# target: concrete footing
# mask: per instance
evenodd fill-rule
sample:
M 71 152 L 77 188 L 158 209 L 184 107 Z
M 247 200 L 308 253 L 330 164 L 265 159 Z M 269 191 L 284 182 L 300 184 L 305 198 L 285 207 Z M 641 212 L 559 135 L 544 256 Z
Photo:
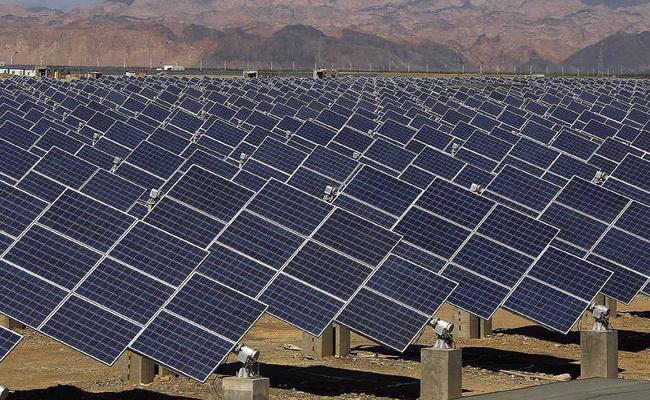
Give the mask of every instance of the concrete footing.
M 122 381 L 130 385 L 148 384 L 154 381 L 156 373 L 156 365 L 153 360 L 143 357 L 128 350 L 122 359 L 121 374 Z
M 443 400 L 456 399 L 462 397 L 462 349 L 451 349 L 447 350 L 431 348 L 423 348 L 421 351 L 421 386 L 420 400 Z
M 22 328 L 25 326 L 24 325 L 17 321 L 5 315 L 0 315 L 0 327 L 2 327 L 8 329 L 17 329 Z
M 580 331 L 581 353 L 581 378 L 610 378 L 614 379 L 618 377 L 618 331 Z
M 454 307 L 452 311 L 453 315 L 452 321 L 455 326 L 454 332 L 454 336 L 469 339 L 477 339 L 484 338 L 492 334 L 492 320 L 485 320 L 464 310 Z
M 228 377 L 223 379 L 223 400 L 269 400 L 269 394 L 270 382 L 268 378 L 259 378 L 249 379 L 234 377 Z
M 344 357 L 349 354 L 351 346 L 351 333 L 349 329 L 335 323 L 334 325 L 326 329 L 320 337 L 314 336 L 303 332 L 302 351 L 303 356 L 318 359 L 335 356 L 338 357 Z

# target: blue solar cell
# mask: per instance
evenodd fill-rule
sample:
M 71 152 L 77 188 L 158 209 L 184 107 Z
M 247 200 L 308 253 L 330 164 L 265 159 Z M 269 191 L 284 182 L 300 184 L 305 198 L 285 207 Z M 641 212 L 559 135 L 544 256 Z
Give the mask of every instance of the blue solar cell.
M 600 241 L 595 248 L 593 252 L 607 259 L 618 263 L 644 275 L 650 276 L 650 242 L 634 236 L 615 228 L 611 228 Z
M 166 197 L 159 201 L 150 213 L 143 219 L 147 222 L 190 242 L 200 247 L 207 248 L 212 242 L 223 228 L 225 224 L 207 215 L 180 203 L 168 197 Z
M 174 198 L 199 210 L 224 221 L 229 221 L 246 203 L 254 193 L 238 185 L 199 167 L 193 166 L 169 192 L 169 196 Z
M 12 236 L 17 236 L 27 228 L 40 214 L 47 206 L 46 203 L 22 191 L 4 183 L 0 183 L 0 230 Z
M 639 202 L 645 205 L 650 206 L 650 192 L 642 190 L 634 186 L 628 184 L 622 181 L 615 178 L 608 178 L 602 186 L 617 193 L 625 196 L 631 199 Z
M 407 167 L 416 156 L 416 154 L 402 148 L 387 141 L 378 138 L 363 155 L 369 159 L 379 163 L 396 171 L 401 172 Z
M 540 220 L 560 229 L 558 238 L 564 240 L 581 248 L 590 250 L 607 228 L 607 225 L 592 218 L 565 207 L 557 203 L 552 203 L 546 211 L 541 215 Z
M 161 178 L 166 179 L 170 177 L 182 164 L 184 160 L 183 158 L 162 148 L 145 141 L 140 144 L 125 160 L 130 163 Z
M 172 285 L 176 286 L 183 282 L 208 254 L 206 251 L 143 222 L 138 222 L 114 248 L 110 253 L 111 256 L 129 265 L 158 278 Z
M 4 174 L 15 179 L 19 179 L 23 176 L 36 164 L 39 159 L 39 157 L 30 153 L 29 152 L 7 142 L 0 140 L 0 154 L 2 154 L 2 158 L 0 160 L 0 173 Z
M 513 292 L 504 305 L 508 309 L 550 328 L 557 330 L 563 333 L 568 333 L 569 331 L 582 315 L 589 305 L 589 303 L 534 280 L 526 277 L 522 282 Z
M 4 289 L 0 293 L 0 312 L 33 328 L 38 328 L 41 324 L 66 296 L 67 292 L 35 276 L 17 268 L 4 261 L 0 261 L 0 284 L 2 284 Z
M 398 123 L 391 120 L 387 120 L 378 128 L 376 132 L 388 138 L 403 144 L 405 144 L 411 140 L 416 133 L 416 131 L 404 125 Z
M 48 151 L 54 147 L 69 153 L 76 153 L 84 144 L 80 141 L 73 138 L 73 137 L 54 129 L 50 129 L 45 133 L 41 137 L 35 144 L 38 148 Z
M 258 299 L 269 306 L 267 312 L 313 335 L 318 336 L 328 327 L 345 303 L 325 293 L 293 279 L 286 275 L 280 274 L 266 289 Z
M 149 190 L 152 189 L 159 189 L 165 184 L 165 180 L 150 173 L 138 167 L 132 165 L 126 162 L 122 162 L 117 170 L 116 174 L 136 184 Z
M 365 286 L 374 290 L 430 316 L 434 315 L 457 285 L 453 282 L 436 274 L 431 271 L 395 256 L 391 255 L 376 271 Z
M 403 352 L 411 343 L 423 328 L 430 320 L 430 316 L 426 316 L 378 294 L 363 288 L 350 302 L 336 319 L 341 324 L 361 333 L 366 337 L 370 338 L 398 351 Z
M 509 287 L 513 287 L 524 275 L 534 260 L 530 257 L 524 255 L 479 235 L 473 235 L 461 249 L 452 261 L 454 263 L 477 274 L 495 281 Z
M 618 227 L 650 241 L 650 224 L 647 222 L 650 221 L 650 207 L 641 204 L 636 202 L 632 202 L 618 219 L 614 225 Z
M 26 150 L 30 148 L 39 138 L 39 136 L 32 132 L 9 121 L 5 121 L 4 124 L 0 125 L 0 140 L 2 140 L 13 144 Z
M 650 160 L 645 160 L 639 157 L 632 155 L 628 155 L 619 165 L 613 173 L 612 176 L 646 191 L 650 191 Z
M 146 324 L 153 315 L 158 311 L 174 292 L 174 288 L 154 279 L 111 259 L 105 258 L 92 272 L 74 292 L 89 299 L 141 324 Z
M 282 272 L 346 301 L 353 295 L 371 273 L 372 269 L 343 255 L 311 241 L 305 244 L 291 260 Z
M 402 235 L 405 240 L 421 248 L 446 258 L 450 258 L 458 249 L 470 234 L 470 231 L 418 208 L 412 208 L 399 222 L 393 230 Z
M 398 218 L 367 204 L 345 194 L 341 194 L 336 197 L 333 204 L 356 215 L 388 229 L 391 229 L 398 219 Z
M 598 147 L 598 144 L 589 140 L 566 131 L 562 131 L 556 138 L 551 145 L 556 148 L 565 152 L 573 155 L 586 161 L 595 152 Z
M 344 128 L 334 137 L 333 142 L 340 144 L 351 150 L 349 151 L 350 155 L 353 151 L 363 152 L 372 144 L 374 140 L 369 136 L 347 128 Z
M 267 138 L 252 155 L 253 159 L 257 160 L 286 173 L 290 174 L 294 172 L 307 156 L 308 155 L 272 138 Z
M 95 166 L 75 156 L 57 148 L 53 148 L 35 165 L 34 170 L 59 182 L 76 189 L 80 188 L 97 170 Z
M 165 307 L 165 309 L 179 316 L 194 322 L 230 340 L 236 342 L 245 335 L 266 310 L 266 306 L 251 297 L 246 296 L 208 278 L 200 275 L 193 275 Z
M 468 149 L 496 161 L 501 160 L 510 150 L 512 146 L 506 142 L 481 132 L 475 132 L 465 143 L 463 146 L 464 149 Z
M 33 273 L 71 290 L 76 286 L 101 258 L 100 254 L 58 235 L 53 232 L 38 225 L 34 225 L 21 237 L 3 258 Z
M 110 170 L 112 168 L 115 157 L 96 148 L 86 145 L 84 145 L 76 154 L 76 156 L 98 167 L 106 170 Z
M 611 262 L 592 254 L 587 257 L 587 261 L 606 269 L 612 272 L 612 275 L 601 291 L 602 294 L 627 304 L 631 303 L 637 295 L 644 287 L 648 280 L 647 276 L 631 270 L 616 263 Z
M 401 239 L 400 235 L 389 231 L 341 209 L 336 209 L 313 235 L 314 240 L 318 241 L 372 266 L 377 266 L 397 243 Z
M 163 311 L 153 321 L 138 337 L 131 347 L 135 351 L 145 356 L 199 381 L 205 382 L 217 367 L 227 357 L 236 344 L 206 330 Z
M 311 121 L 306 121 L 300 128 L 296 130 L 295 135 L 299 136 L 312 142 L 317 144 L 324 145 L 330 142 L 337 133 L 331 129 L 319 124 L 315 123 Z
M 411 165 L 399 176 L 400 180 L 407 182 L 421 189 L 426 189 L 429 185 L 435 178 L 434 175 L 415 166 Z
M 539 259 L 532 268 L 528 275 L 552 286 L 574 295 L 590 303 L 599 292 L 611 275 L 611 272 L 598 266 L 562 251 L 550 247 Z
M 411 262 L 434 272 L 438 272 L 446 265 L 446 261 L 434 255 L 401 240 L 394 249 L 392 253 Z
M 72 296 L 55 312 L 41 328 L 41 332 L 74 348 L 108 365 L 112 365 L 140 331 L 140 327 L 131 322 L 79 298 Z
M 18 344 L 22 340 L 22 336 L 8 329 L 0 328 L 0 362 L 2 362 L 5 358 Z
M 96 174 L 81 188 L 81 192 L 116 208 L 123 211 L 127 211 L 134 203 L 144 195 L 145 189 L 141 187 L 104 170 L 98 170 Z
M 538 256 L 558 233 L 558 229 L 500 205 L 498 205 L 494 210 L 478 228 L 478 232 L 501 243 L 534 257 Z
M 246 163 L 243 168 L 246 171 L 256 175 L 266 180 L 273 178 L 283 182 L 287 182 L 289 175 L 284 173 L 279 170 L 272 167 L 266 165 L 253 159 L 249 159 Z
M 103 252 L 108 250 L 122 235 L 135 220 L 131 217 L 95 200 L 72 190 L 67 190 L 43 215 L 38 222 L 43 224 L 63 234 L 90 246 Z
M 359 163 L 353 159 L 347 157 L 327 148 L 318 145 L 307 158 L 304 163 L 303 166 L 320 173 L 337 181 L 342 182 L 346 180 L 355 169 Z
M 494 206 L 493 202 L 476 194 L 444 180 L 440 179 L 436 179 L 422 195 L 418 200 L 416 205 L 426 210 L 472 229 L 476 227 Z
M 560 153 L 550 148 L 529 140 L 520 139 L 509 154 L 522 160 L 544 169 L 548 168 Z
M 276 273 L 276 271 L 241 254 L 216 243 L 215 245 L 210 248 L 211 253 L 199 267 L 197 271 L 247 295 L 255 297 L 270 281 Z
M 319 200 L 288 185 L 275 180 L 270 180 L 265 186 L 253 199 L 247 206 L 247 210 L 254 212 L 285 227 L 307 236 L 311 234 L 316 228 L 327 216 L 331 211 L 333 207 L 324 201 Z
M 624 197 L 597 185 L 591 183 L 582 179 L 574 178 L 567 185 L 559 194 L 556 201 L 605 222 L 611 222 L 617 217 L 627 204 L 628 200 Z
M 223 231 L 219 238 L 219 242 L 228 246 L 270 266 L 277 269 L 281 268 L 284 264 L 293 254 L 297 250 L 304 240 L 303 238 L 246 211 L 244 211 Z
M 397 179 L 374 169 L 370 167 L 364 166 L 345 187 L 344 193 L 389 213 L 393 215 L 400 216 L 405 212 L 421 192 L 418 188 L 404 183 Z
M 243 141 L 247 134 L 244 130 L 240 129 L 235 126 L 220 120 L 216 120 L 206 131 L 204 134 L 216 140 L 226 144 L 232 147 L 236 147 L 237 145 Z
M 426 148 L 420 153 L 412 164 L 424 170 L 449 180 L 454 178 L 463 168 L 466 164 L 464 162 L 454 158 L 448 154 L 431 148 Z
M 560 189 L 560 187 L 550 183 L 512 167 L 506 166 L 495 178 L 488 187 L 488 190 L 513 201 L 537 211 L 543 210 L 555 196 Z
M 267 180 L 258 176 L 251 172 L 244 170 L 240 170 L 238 174 L 231 180 L 240 185 L 241 185 L 245 188 L 255 192 L 261 190 L 263 186 L 267 183 Z

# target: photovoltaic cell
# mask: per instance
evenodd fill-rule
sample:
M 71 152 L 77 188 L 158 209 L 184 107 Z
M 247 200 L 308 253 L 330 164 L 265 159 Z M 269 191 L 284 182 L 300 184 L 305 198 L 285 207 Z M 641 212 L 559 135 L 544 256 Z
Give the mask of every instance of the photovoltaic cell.
M 533 279 L 529 278 L 525 278 L 522 282 L 513 292 L 505 303 L 505 307 L 515 312 L 541 324 L 566 334 L 583 314 L 589 305 L 588 302 L 576 298 Z
M 217 218 L 223 221 L 229 221 L 244 205 L 254 193 L 238 185 L 199 167 L 193 166 L 188 171 L 170 191 L 169 196 Z
M 499 195 L 531 208 L 537 211 L 543 210 L 551 201 L 560 189 L 559 187 L 510 166 L 506 166 L 495 178 L 488 187 L 489 190 Z
M 95 166 L 71 154 L 65 152 L 57 148 L 53 148 L 35 165 L 34 170 L 59 182 L 76 189 L 80 188 L 97 170 Z
M 463 188 L 441 179 L 435 179 L 418 200 L 416 205 L 426 210 L 462 225 L 468 228 L 472 229 L 476 227 L 490 211 L 494 205 L 492 201 L 477 195 Z
M 331 211 L 333 207 L 324 201 L 319 200 L 288 185 L 272 179 L 265 186 L 254 198 L 247 206 L 247 210 L 254 212 L 281 225 L 304 235 L 310 235 L 316 228 L 327 216 Z
M 137 185 L 108 172 L 104 170 L 98 170 L 96 174 L 81 188 L 81 192 L 116 208 L 122 211 L 126 211 L 139 199 L 144 195 L 145 189 Z
M 223 231 L 219 238 L 219 242 L 228 246 L 270 266 L 277 269 L 281 268 L 284 264 L 298 248 L 305 239 L 257 216 L 246 211 L 244 211 Z
M 184 160 L 183 158 L 162 148 L 145 141 L 140 144 L 126 159 L 126 161 L 147 171 L 163 179 L 167 179 L 180 167 Z
M 351 158 L 347 157 L 327 148 L 318 145 L 307 158 L 304 163 L 303 166 L 320 173 L 339 182 L 345 181 L 355 169 L 359 163 Z
M 605 222 L 611 222 L 616 218 L 626 205 L 628 201 L 625 197 L 579 178 L 573 178 L 559 194 L 556 201 Z
M 108 365 L 112 365 L 124 351 L 130 342 L 140 332 L 140 326 L 133 323 L 99 307 L 77 297 L 72 296 L 55 312 L 41 328 L 41 332 L 74 348 Z
M 103 252 L 107 251 L 122 235 L 129 227 L 135 219 L 91 198 L 71 190 L 67 190 L 43 215 L 38 222 L 72 238 Z
M 236 344 L 206 330 L 163 311 L 159 314 L 130 347 L 137 352 L 174 369 L 201 382 L 205 382 L 221 362 L 227 357 Z
M 176 286 L 183 282 L 208 254 L 206 251 L 143 222 L 138 222 L 114 248 L 109 255 L 146 273 L 156 277 L 172 285 Z
M 405 212 L 421 192 L 419 188 L 406 184 L 398 179 L 367 166 L 364 166 L 345 187 L 344 193 L 389 213 L 393 215 L 400 216 Z
M 614 225 L 618 227 L 643 238 L 650 241 L 650 222 L 650 207 L 644 205 L 636 202 L 632 202 L 618 219 Z
M 538 256 L 558 233 L 558 229 L 500 205 L 495 209 L 480 226 L 478 232 L 501 243 L 523 252 L 533 257 Z
M 587 258 L 587 261 L 606 269 L 612 272 L 612 275 L 601 291 L 601 293 L 629 305 L 646 284 L 648 277 L 624 267 L 619 264 L 608 261 L 591 253 Z
M 46 203 L 24 192 L 4 183 L 0 183 L 0 230 L 12 236 L 17 236 L 29 226 L 47 206 Z
M 398 234 L 391 232 L 341 209 L 336 209 L 314 234 L 312 238 L 322 243 L 374 267 L 380 264 L 383 259 L 397 243 L 402 238 Z
M 2 328 L 0 326 L 0 362 L 2 362 L 5 358 L 18 344 L 22 340 L 22 336 L 8 329 Z
M 252 155 L 252 158 L 256 160 L 264 163 L 288 174 L 293 173 L 307 156 L 308 155 L 272 138 L 267 138 L 257 149 Z
M 587 250 L 591 249 L 607 228 L 607 225 L 592 218 L 572 210 L 557 203 L 552 203 L 546 211 L 541 215 L 540 220 L 560 229 L 558 238 Z
M 613 173 L 612 176 L 622 180 L 639 188 L 646 191 L 650 191 L 650 160 L 645 160 L 639 157 L 630 154 L 622 161 Z
M 83 282 L 75 292 L 80 295 L 141 324 L 146 324 L 151 317 L 158 311 L 174 292 L 173 288 L 109 258 L 105 258 Z
M 328 327 L 345 303 L 327 294 L 300 282 L 284 274 L 280 274 L 262 294 L 258 299 L 262 302 L 269 305 L 267 312 L 313 335 L 318 336 Z
M 402 235 L 405 240 L 421 248 L 445 258 L 450 258 L 460 247 L 469 235 L 470 231 L 466 229 L 431 214 L 415 207 L 410 209 L 394 228 L 394 231 Z
M 4 288 L 0 295 L 0 312 L 33 328 L 38 328 L 41 324 L 66 296 L 67 292 L 8 263 L 0 260 L 0 283 Z
M 595 247 L 594 253 L 612 261 L 617 262 L 633 270 L 650 277 L 650 242 L 629 234 L 616 228 L 611 228 Z

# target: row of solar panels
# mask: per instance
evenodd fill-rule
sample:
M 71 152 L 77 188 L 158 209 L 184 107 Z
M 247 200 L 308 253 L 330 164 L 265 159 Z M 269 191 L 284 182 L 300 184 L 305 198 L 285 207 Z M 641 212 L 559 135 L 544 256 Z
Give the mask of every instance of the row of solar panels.
M 402 185 L 406 185 L 405 183 L 391 177 L 378 171 L 368 167 L 359 170 L 355 165 L 354 170 L 358 170 L 356 178 L 362 176 L 359 180 L 356 187 L 356 196 L 354 191 L 355 185 L 355 179 L 351 181 L 350 185 L 346 187 L 342 194 L 337 197 L 335 202 L 342 207 L 350 209 L 380 223 L 383 221 L 385 226 L 390 227 L 390 219 L 382 214 L 388 214 L 389 218 L 391 213 L 396 216 L 401 217 L 396 228 L 402 223 L 402 229 L 411 233 L 410 240 L 417 243 L 408 243 L 405 239 L 399 246 L 401 250 L 395 250 L 395 254 L 399 251 L 401 255 L 407 256 L 419 261 L 422 261 L 422 265 L 437 265 L 431 260 L 436 260 L 436 257 L 432 257 L 433 253 L 440 255 L 443 251 L 438 249 L 443 249 L 447 247 L 450 249 L 454 249 L 453 242 L 451 246 L 444 242 L 445 238 L 435 238 L 430 242 L 425 234 L 426 230 L 431 230 L 436 226 L 433 221 L 426 221 L 427 217 L 435 217 L 441 221 L 450 223 L 443 218 L 449 218 L 449 215 L 442 218 L 438 215 L 431 215 L 423 211 L 418 213 L 419 208 L 413 206 L 410 212 L 414 215 L 405 223 L 407 215 L 397 213 L 398 208 L 395 208 L 395 203 L 403 203 L 405 199 L 400 199 L 396 202 L 391 196 L 395 196 L 395 193 L 390 194 L 387 201 L 378 205 L 373 203 L 373 199 L 383 199 L 385 195 L 377 191 L 369 191 L 369 189 L 376 190 L 376 185 L 373 181 L 378 179 L 383 181 L 379 188 L 384 188 L 386 185 L 386 179 L 392 179 Z M 484 293 L 498 293 L 500 288 L 504 300 L 503 292 L 508 292 L 508 282 L 517 281 L 512 277 L 518 277 L 517 270 L 509 276 L 507 272 L 503 273 L 499 272 L 495 278 L 490 278 L 487 268 L 490 266 L 485 255 L 492 257 L 499 255 L 500 259 L 510 260 L 508 265 L 517 265 L 522 259 L 525 260 L 525 251 L 531 250 L 526 248 L 518 248 L 517 245 L 507 242 L 507 239 L 500 239 L 503 243 L 504 240 L 508 246 L 496 247 L 500 242 L 497 240 L 502 236 L 506 238 L 519 237 L 511 232 L 503 234 L 493 233 L 498 238 L 492 241 L 488 240 L 491 238 L 486 232 L 490 229 L 486 228 L 484 231 L 473 233 L 467 242 L 467 253 L 470 256 L 462 256 L 461 254 L 466 248 L 458 249 L 462 251 L 457 254 L 458 258 L 453 258 L 454 262 L 444 267 L 444 258 L 451 258 L 452 254 L 447 257 L 443 257 L 443 261 L 444 271 L 442 272 L 453 276 L 459 281 L 463 278 L 467 280 L 465 287 L 469 284 L 473 284 L 478 288 L 480 283 Z M 573 314 L 574 316 L 577 309 L 583 309 L 585 301 L 589 302 L 588 295 L 593 292 L 594 284 L 598 290 L 598 285 L 602 286 L 605 282 L 606 278 L 599 269 L 592 270 L 584 269 L 584 265 L 576 264 L 575 269 L 575 273 L 570 276 L 570 280 L 577 277 L 582 278 L 581 282 L 585 283 L 582 294 L 583 302 L 576 302 L 574 297 L 568 296 L 560 290 L 556 291 L 561 294 L 557 299 L 559 304 L 561 299 L 564 306 L 561 310 L 567 309 L 568 313 L 563 320 L 563 327 L 568 324 L 569 329 L 575 320 L 571 321 Z M 315 147 L 321 155 L 314 158 L 313 166 L 311 170 L 303 165 L 306 171 L 311 171 L 312 176 L 301 180 L 307 182 L 313 186 L 315 196 L 322 196 L 323 186 L 318 184 L 323 182 L 323 177 L 328 178 L 327 174 L 342 176 L 341 171 L 345 171 L 346 163 L 349 159 L 344 157 L 337 157 L 335 152 L 328 152 L 326 148 Z M 264 176 L 262 172 L 275 174 L 283 171 L 272 168 L 274 167 L 281 168 L 286 159 L 291 159 L 291 157 L 286 157 L 288 152 L 294 150 L 291 146 L 287 146 L 279 142 L 267 139 L 264 143 L 267 147 L 260 146 L 265 149 L 256 156 L 254 152 L 252 157 L 245 161 L 244 168 L 257 158 L 263 160 L 257 162 L 257 166 L 252 170 L 259 172 Z M 561 288 L 562 279 L 567 280 L 566 276 L 553 275 L 546 271 L 537 275 L 542 278 L 542 281 L 536 279 L 534 274 L 530 273 L 534 270 L 530 270 L 528 275 L 518 286 L 522 288 L 517 301 L 515 296 L 511 296 L 511 308 L 522 307 L 526 307 L 530 308 L 535 296 L 540 296 L 548 286 L 543 284 L 543 279 L 547 279 L 557 286 Z M 567 254 L 548 248 L 543 257 L 539 258 L 536 265 L 540 265 L 540 268 L 544 268 L 548 269 L 560 262 L 567 262 Z M 481 298 L 477 298 L 476 293 L 482 293 L 475 290 L 470 291 L 466 291 L 466 295 L 468 304 L 473 302 L 474 307 L 485 307 Z M 223 171 L 235 171 L 238 177 L 242 172 L 231 165 L 224 162 L 216 166 L 216 163 L 213 167 L 223 173 Z M 507 220 L 502 216 L 498 224 L 492 224 L 501 227 L 511 225 L 516 227 L 522 225 L 520 220 L 517 224 L 508 224 L 503 222 Z M 397 329 L 404 325 L 408 318 L 402 318 L 397 321 L 395 328 Z M 259 190 L 259 186 L 265 183 L 257 177 L 257 183 L 254 185 L 248 185 Z M 297 169 L 289 167 L 288 172 L 293 170 L 290 180 L 292 180 L 296 177 Z M 558 232 L 553 233 L 547 226 L 546 236 L 552 238 Z M 492 307 L 488 304 L 488 312 L 493 308 L 496 309 L 501 303 L 497 304 L 499 298 L 497 295 L 497 301 L 492 303 L 492 305 L 496 304 L 496 308 Z M 588 274 L 580 275 L 580 270 L 584 273 L 591 272 L 593 281 L 587 280 Z M 552 292 L 546 292 L 544 297 L 548 299 L 557 293 Z M 468 212 L 476 212 L 474 208 L 476 205 L 472 204 L 467 208 Z M 535 315 L 545 317 L 544 314 L 539 312 L 541 310 L 533 310 Z M 252 221 L 247 220 L 243 226 L 254 225 Z M 534 231 L 531 226 L 531 230 L 523 233 L 530 233 L 534 232 L 537 236 L 540 233 Z M 320 176 L 320 182 L 314 181 L 313 176 Z M 445 229 L 451 228 L 453 233 L 454 224 L 449 224 Z M 476 261 L 481 256 L 485 257 L 482 259 L 483 265 Z M 515 250 L 525 250 L 523 254 L 516 254 Z M 506 258 L 504 249 L 510 250 L 510 254 Z M 503 174 L 505 180 L 511 179 L 508 174 Z M 490 296 L 485 296 L 487 304 L 491 300 Z M 480 315 L 488 315 L 480 310 L 476 313 Z M 351 187 L 351 195 L 347 195 L 348 187 Z M 359 193 L 363 193 L 365 191 L 367 198 L 362 197 Z M 521 214 L 513 213 L 518 218 L 522 218 Z M 600 276 L 594 278 L 593 274 L 598 275 L 599 270 L 601 272 Z M 161 164 L 160 162 L 154 160 L 153 165 Z M 471 199 L 479 198 L 470 193 Z M 366 333 L 367 336 L 374 338 L 373 334 Z M 278 162 L 278 156 L 281 164 L 275 165 L 274 162 Z M 508 166 L 508 171 L 517 171 Z M 154 210 L 155 211 L 162 205 L 162 201 Z M 325 171 L 325 175 L 319 175 L 319 168 L 321 173 Z M 254 176 L 249 174 L 248 182 Z M 477 280 L 477 277 L 488 278 L 481 280 Z M 238 239 L 232 243 L 238 243 L 242 240 Z M 410 192 L 414 192 L 417 188 L 413 187 Z M 459 233 L 457 237 L 462 238 L 462 233 Z M 461 231 L 457 225 L 455 231 Z M 318 152 L 313 151 L 310 157 Z M 443 244 L 436 243 L 439 239 Z M 457 222 L 452 217 L 451 222 Z M 539 254 L 533 251 L 531 255 Z M 461 290 L 457 290 L 455 293 L 461 293 Z M 349 325 L 353 325 L 352 322 L 347 321 Z M 472 308 L 471 304 L 465 308 Z M 399 315 L 392 312 L 390 315 Z M 444 182 L 441 180 L 436 180 L 436 182 Z M 405 186 L 400 186 L 401 191 Z M 344 178 L 353 172 L 349 172 Z M 446 191 L 452 190 L 446 187 Z M 53 169 L 58 171 L 59 167 Z M 562 297 L 564 294 L 568 299 Z M 527 312 L 533 314 L 532 310 Z M 384 308 L 379 308 L 378 311 L 380 311 Z M 369 321 L 362 321 L 367 324 Z M 544 247 L 543 240 L 541 246 Z M 321 279 L 321 275 L 316 275 Z M 365 294 L 365 290 L 360 292 Z M 461 302 L 461 298 L 456 302 Z M 539 299 L 537 299 L 537 304 L 539 304 Z M 59 152 L 60 157 L 63 153 Z M 333 159 L 338 162 L 332 162 Z M 299 182 L 299 179 L 293 182 Z M 505 207 L 499 207 L 505 210 Z M 464 240 L 456 239 L 462 242 Z M 431 250 L 429 253 L 425 250 Z M 370 290 L 367 293 L 372 294 Z M 121 164 L 118 169 L 122 168 Z M 502 176 L 500 173 L 497 177 Z M 524 261 L 522 264 L 527 265 Z M 365 310 L 369 307 L 366 305 Z M 280 179 L 284 176 L 280 175 Z M 492 213 L 496 213 L 496 209 Z M 556 278 L 548 278 L 553 276 Z M 359 310 L 365 309 L 361 307 Z M 538 227 L 543 226 L 538 224 Z M 463 297 L 459 294 L 458 297 Z M 333 169 L 330 167 L 334 165 Z M 447 249 L 444 251 L 451 251 Z

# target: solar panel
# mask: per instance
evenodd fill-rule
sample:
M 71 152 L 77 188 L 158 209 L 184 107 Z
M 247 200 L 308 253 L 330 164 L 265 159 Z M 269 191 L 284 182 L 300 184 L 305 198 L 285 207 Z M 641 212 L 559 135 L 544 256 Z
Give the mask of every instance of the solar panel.
M 378 265 L 397 243 L 401 237 L 397 234 L 381 228 L 370 222 L 341 209 L 336 209 L 325 221 L 313 235 L 313 239 L 342 252 L 373 267 Z
M 22 191 L 4 183 L 0 183 L 0 230 L 12 236 L 17 236 L 26 229 L 37 216 L 47 207 L 46 203 Z
M 57 148 L 53 148 L 34 166 L 34 170 L 57 181 L 73 188 L 78 189 L 94 174 L 97 169 L 95 166 L 75 156 Z
M 206 251 L 143 222 L 138 222 L 119 242 L 111 251 L 109 255 L 148 274 L 175 286 L 180 285 L 208 254 Z
M 567 206 L 605 222 L 612 222 L 624 208 L 628 202 L 626 198 L 613 192 L 579 178 L 573 178 L 560 193 L 557 197 L 556 201 Z
M 264 187 L 253 199 L 247 206 L 247 210 L 254 212 L 278 224 L 295 231 L 304 235 L 310 235 L 316 228 L 327 216 L 331 211 L 333 207 L 327 203 L 310 196 L 284 183 L 271 179 Z
M 96 174 L 91 177 L 81 188 L 81 192 L 118 209 L 122 211 L 127 211 L 138 199 L 142 198 L 145 193 L 145 189 L 137 185 L 108 172 L 104 170 L 98 170 Z
M 6 328 L 0 327 L 0 362 L 2 362 L 6 357 L 18 344 L 22 340 L 22 336 Z
M 552 203 L 540 217 L 540 220 L 560 229 L 558 236 L 559 238 L 584 249 L 591 249 L 605 231 L 607 229 L 607 225 L 588 216 L 556 203 Z
M 183 158 L 162 148 L 148 142 L 144 141 L 126 158 L 126 161 L 144 170 L 164 179 L 168 178 L 180 167 L 183 162 Z
M 628 155 L 619 165 L 613 173 L 612 176 L 622 180 L 643 190 L 650 191 L 650 161 L 633 155 Z
M 342 183 L 344 181 L 350 176 L 357 166 L 358 162 L 352 159 L 327 148 L 318 145 L 306 159 L 303 166 Z
M 0 159 L 0 172 L 15 179 L 19 179 L 27 173 L 36 163 L 40 158 L 10 143 L 0 140 L 0 154 L 2 154 L 2 159 Z
M 487 189 L 492 192 L 523 205 L 528 207 L 533 210 L 540 211 L 545 208 L 560 190 L 560 187 L 542 180 L 532 175 L 526 173 L 510 166 L 506 166 L 495 178 L 490 184 Z
M 650 276 L 650 242 L 632 235 L 616 228 L 611 228 L 598 243 L 594 249 L 594 253 L 612 261 L 616 262 L 644 275 Z
M 293 173 L 307 156 L 306 154 L 272 138 L 267 138 L 264 141 L 252 155 L 251 157 L 256 160 L 264 163 L 288 174 Z
M 436 179 L 431 184 L 423 193 L 416 202 L 417 206 L 471 229 L 475 228 L 483 219 L 487 215 L 495 204 L 491 201 L 478 195 L 451 183 L 441 179 Z

